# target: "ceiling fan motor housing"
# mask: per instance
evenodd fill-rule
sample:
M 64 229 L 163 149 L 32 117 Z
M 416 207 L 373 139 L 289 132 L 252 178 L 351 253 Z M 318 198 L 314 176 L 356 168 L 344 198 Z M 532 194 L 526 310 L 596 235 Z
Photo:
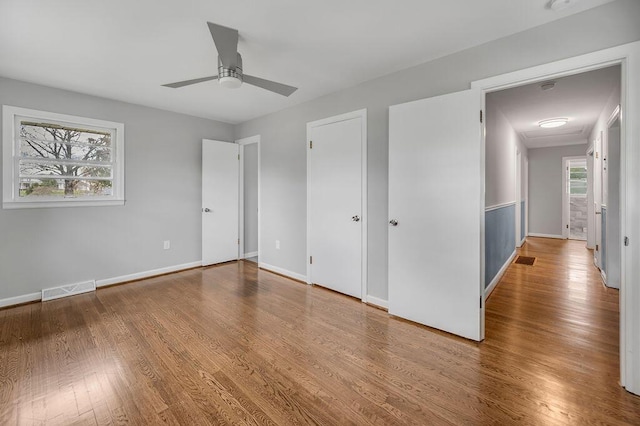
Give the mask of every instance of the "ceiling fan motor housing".
M 237 56 L 237 60 L 235 69 L 227 68 L 224 67 L 219 55 L 218 57 L 218 80 L 220 85 L 227 88 L 236 88 L 240 87 L 243 81 L 242 64 L 242 59 L 240 54 L 238 52 Z

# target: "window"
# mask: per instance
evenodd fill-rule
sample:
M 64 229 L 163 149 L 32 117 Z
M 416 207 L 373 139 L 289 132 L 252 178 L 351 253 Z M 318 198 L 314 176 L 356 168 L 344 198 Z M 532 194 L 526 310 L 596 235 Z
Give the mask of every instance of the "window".
M 57 207 L 82 206 L 124 205 L 124 124 L 20 108 L 4 105 L 3 110 L 3 208 Z
M 586 164 L 577 164 L 572 161 L 570 168 L 569 187 L 569 191 L 571 196 L 586 196 L 587 192 L 587 175 Z

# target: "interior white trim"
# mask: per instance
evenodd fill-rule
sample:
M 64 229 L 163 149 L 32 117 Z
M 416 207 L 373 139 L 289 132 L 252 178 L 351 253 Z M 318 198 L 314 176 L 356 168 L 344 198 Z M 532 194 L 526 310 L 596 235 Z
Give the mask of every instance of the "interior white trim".
M 504 274 L 515 258 L 517 253 L 515 249 L 510 256 L 500 269 L 489 285 L 485 288 L 484 293 L 484 299 L 486 300 L 493 291 Z
M 96 280 L 96 287 L 100 288 L 101 287 L 147 278 L 193 268 L 202 266 L 202 260 L 196 261 L 178 265 L 171 266 L 130 274 L 98 280 Z
M 362 144 L 361 151 L 361 200 L 362 212 L 361 216 L 362 226 L 361 253 L 362 262 L 361 267 L 361 275 L 362 279 L 361 288 L 361 300 L 365 303 L 368 291 L 368 192 L 367 186 L 368 184 L 367 157 L 368 148 L 367 127 L 367 108 L 346 113 L 307 123 L 306 130 L 307 168 L 307 194 L 310 193 L 309 188 L 310 157 L 308 148 L 310 142 L 311 128 L 316 127 L 357 118 L 361 119 Z M 307 237 L 307 252 L 306 258 L 307 270 L 306 283 L 312 284 L 310 257 L 311 253 L 311 241 Z M 311 235 L 310 205 L 311 201 L 308 195 L 307 196 L 307 236 Z
M 285 269 L 261 262 L 258 263 L 259 268 L 268 271 L 276 273 L 283 276 L 292 278 L 299 281 L 307 282 L 307 277 L 304 275 L 290 271 Z
M 538 82 L 615 65 L 621 65 L 621 154 L 624 159 L 621 164 L 620 207 L 622 219 L 620 226 L 621 235 L 629 238 L 631 244 L 623 249 L 621 256 L 620 321 L 620 384 L 630 392 L 640 395 L 640 265 L 637 261 L 640 236 L 640 202 L 636 196 L 640 191 L 640 122 L 637 117 L 640 117 L 640 42 L 636 41 L 570 58 L 500 75 L 477 81 L 471 83 L 471 87 L 481 89 L 483 110 L 486 93 L 531 83 Z
M 512 202 L 507 202 L 493 205 L 488 207 L 485 207 L 485 212 L 487 212 L 510 206 L 512 205 L 516 205 L 516 201 L 510 201 Z
M 373 296 L 368 295 L 366 298 L 366 303 L 372 305 L 385 309 L 388 309 L 388 300 L 381 299 Z
M 244 253 L 243 258 L 250 258 L 258 256 L 258 251 L 253 251 L 255 252 Z
M 40 301 L 42 296 L 42 292 L 33 293 L 2 299 L 0 299 L 0 308 L 3 308 L 22 304 L 31 302 Z
M 258 256 L 261 251 L 261 239 L 260 235 L 261 227 L 261 143 L 261 134 L 248 137 L 234 141 L 239 145 L 239 202 L 239 258 L 242 258 Z M 258 250 L 254 256 L 243 256 L 245 248 L 244 245 L 244 165 L 244 147 L 247 145 L 257 143 L 258 166 Z

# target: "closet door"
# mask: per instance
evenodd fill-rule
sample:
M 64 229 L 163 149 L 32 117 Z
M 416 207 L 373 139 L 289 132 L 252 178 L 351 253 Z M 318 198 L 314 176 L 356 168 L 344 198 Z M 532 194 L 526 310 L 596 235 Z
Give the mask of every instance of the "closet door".
M 365 225 L 363 202 L 363 151 L 366 146 L 364 130 L 366 126 L 366 117 L 362 110 L 349 114 L 309 123 L 308 128 L 308 215 L 309 261 L 308 278 L 310 282 L 360 299 L 364 298 L 363 253 L 365 247 L 363 237 Z

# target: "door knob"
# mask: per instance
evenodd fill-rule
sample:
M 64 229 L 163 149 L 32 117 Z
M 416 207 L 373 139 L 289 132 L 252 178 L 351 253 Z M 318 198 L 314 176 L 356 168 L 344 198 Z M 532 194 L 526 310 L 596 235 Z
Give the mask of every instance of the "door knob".
M 204 208 L 203 211 L 203 212 L 208 213 L 212 212 L 212 210 L 208 208 Z
M 396 226 L 398 225 L 398 221 L 394 219 L 393 219 L 389 221 L 389 224 L 392 226 Z
M 360 217 L 357 215 L 353 216 L 352 217 L 352 221 L 356 222 L 360 221 Z

